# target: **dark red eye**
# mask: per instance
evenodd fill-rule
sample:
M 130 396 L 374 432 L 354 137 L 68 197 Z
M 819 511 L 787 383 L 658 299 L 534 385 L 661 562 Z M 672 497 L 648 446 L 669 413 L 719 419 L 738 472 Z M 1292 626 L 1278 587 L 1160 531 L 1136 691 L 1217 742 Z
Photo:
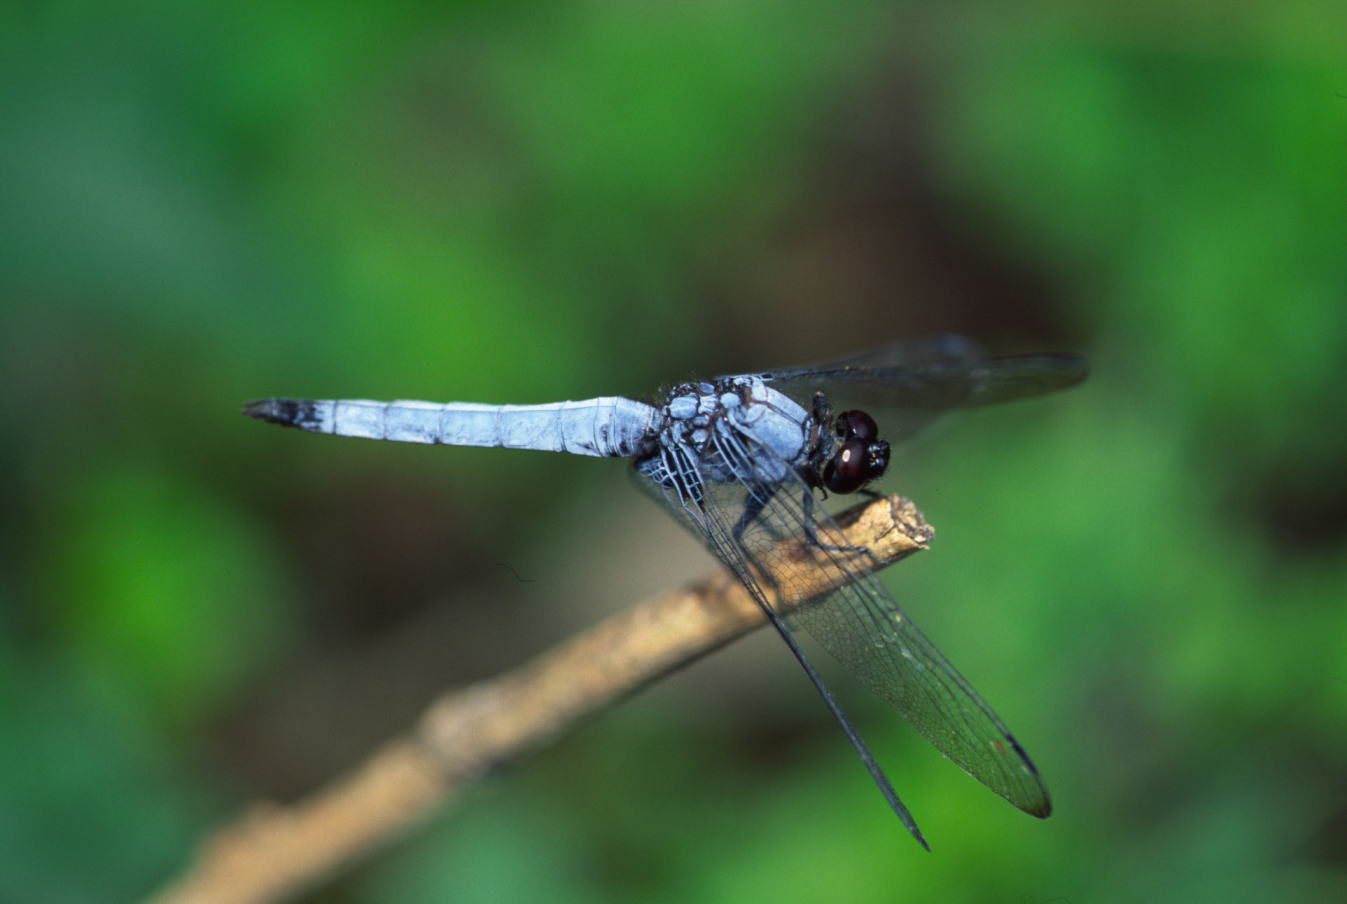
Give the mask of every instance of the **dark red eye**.
M 821 475 L 824 486 L 835 493 L 844 494 L 858 491 L 868 482 L 881 476 L 887 467 L 889 459 L 889 444 L 877 438 L 878 428 L 872 417 L 863 411 L 853 409 L 841 412 L 834 419 L 834 430 L 840 441 L 832 458 L 824 467 Z
M 825 486 L 834 493 L 844 494 L 854 492 L 864 485 L 867 479 L 866 458 L 866 446 L 862 441 L 853 439 L 843 443 L 825 467 L 823 475 Z
M 835 419 L 835 430 L 838 436 L 844 440 L 858 439 L 868 443 L 878 438 L 878 428 L 873 418 L 864 411 L 856 410 L 848 410 L 837 415 Z

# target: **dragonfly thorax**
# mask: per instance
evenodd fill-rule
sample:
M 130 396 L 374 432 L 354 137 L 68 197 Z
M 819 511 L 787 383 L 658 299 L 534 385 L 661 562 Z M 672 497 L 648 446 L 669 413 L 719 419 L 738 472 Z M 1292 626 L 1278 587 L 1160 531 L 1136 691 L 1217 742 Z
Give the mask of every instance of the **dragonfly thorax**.
M 775 390 L 756 377 L 734 377 L 716 381 L 682 384 L 672 389 L 662 410 L 664 421 L 659 433 L 659 443 L 664 451 L 681 450 L 701 464 L 703 477 L 715 482 L 731 483 L 748 477 L 761 482 L 780 483 L 793 471 L 808 466 L 818 432 L 813 416 L 791 398 Z

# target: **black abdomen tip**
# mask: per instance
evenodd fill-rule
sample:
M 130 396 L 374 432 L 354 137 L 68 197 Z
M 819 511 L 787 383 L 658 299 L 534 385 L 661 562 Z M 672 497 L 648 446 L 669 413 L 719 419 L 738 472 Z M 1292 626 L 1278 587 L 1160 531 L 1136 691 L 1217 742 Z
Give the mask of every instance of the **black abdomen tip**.
M 242 413 L 250 417 L 272 423 L 308 430 L 314 429 L 316 425 L 315 406 L 311 401 L 276 398 L 249 402 L 244 405 Z

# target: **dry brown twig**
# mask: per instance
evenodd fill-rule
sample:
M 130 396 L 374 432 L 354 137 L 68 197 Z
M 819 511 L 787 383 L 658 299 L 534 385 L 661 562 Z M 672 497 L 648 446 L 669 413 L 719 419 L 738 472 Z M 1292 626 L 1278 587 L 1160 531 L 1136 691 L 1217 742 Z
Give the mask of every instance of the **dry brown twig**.
M 510 673 L 442 696 L 428 708 L 415 728 L 374 751 L 361 767 L 293 807 L 259 803 L 203 843 L 188 870 L 151 899 L 151 904 L 234 904 L 279 901 L 314 885 L 397 838 L 446 805 L 469 783 L 501 764 L 551 740 L 582 717 L 724 645 L 766 621 L 762 611 L 734 577 L 723 571 L 676 592 L 654 598 L 609 618 Z M 891 495 L 860 505 L 837 516 L 848 545 L 868 547 L 878 569 L 925 548 L 933 533 L 910 501 Z M 816 569 L 817 587 L 808 589 L 810 597 L 829 592 L 835 569 Z M 796 543 L 789 556 L 819 555 L 806 544 Z

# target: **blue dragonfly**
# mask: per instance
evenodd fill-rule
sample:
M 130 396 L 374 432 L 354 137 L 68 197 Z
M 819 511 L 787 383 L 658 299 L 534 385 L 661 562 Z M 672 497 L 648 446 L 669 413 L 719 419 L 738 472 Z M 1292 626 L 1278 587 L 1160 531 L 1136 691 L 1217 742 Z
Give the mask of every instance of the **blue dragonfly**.
M 1027 398 L 1073 386 L 1088 375 L 1085 360 L 1066 354 L 988 357 L 962 337 L 942 337 L 922 343 L 893 345 L 827 363 L 680 383 L 652 402 L 613 396 L 536 405 L 271 398 L 247 404 L 245 415 L 315 433 L 421 443 L 539 450 L 632 459 L 635 480 L 709 548 L 746 588 L 807 674 L 896 815 L 924 848 L 930 846 L 868 747 L 798 643 L 795 632 L 803 630 L 898 712 L 929 742 L 968 773 L 1024 812 L 1044 819 L 1052 812 L 1048 791 L 1031 759 L 1001 719 L 910 619 L 864 561 L 865 548 L 850 547 L 819 498 L 864 492 L 887 470 L 891 449 L 866 407 L 893 414 L 891 437 L 904 440 L 947 411 Z M 791 541 L 808 543 L 818 554 L 804 558 L 786 553 Z M 835 410 L 835 399 L 866 406 Z M 828 574 L 804 576 L 800 569 L 825 569 Z M 834 588 L 817 596 L 819 585 Z

